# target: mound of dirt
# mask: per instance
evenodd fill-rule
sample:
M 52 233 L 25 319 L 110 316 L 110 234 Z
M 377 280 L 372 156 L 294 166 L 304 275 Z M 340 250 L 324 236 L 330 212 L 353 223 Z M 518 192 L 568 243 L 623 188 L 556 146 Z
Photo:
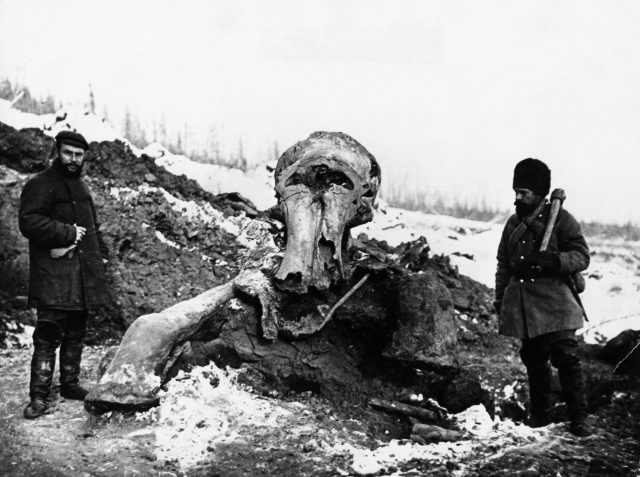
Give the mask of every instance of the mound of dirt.
M 385 257 L 399 267 L 415 273 L 420 273 L 429 270 L 433 270 L 441 281 L 449 290 L 452 294 L 455 308 L 459 313 L 464 314 L 469 318 L 485 321 L 487 325 L 491 327 L 491 320 L 497 318 L 493 311 L 493 290 L 465 275 L 460 274 L 456 266 L 452 265 L 449 257 L 445 255 L 430 255 L 430 248 L 426 238 L 422 236 L 410 242 L 403 243 L 395 247 L 389 246 L 387 242 L 368 238 L 365 234 L 361 234 L 355 242 L 356 246 L 364 247 L 370 255 L 374 255 L 381 260 Z
M 44 134 L 41 129 L 33 128 L 26 128 L 19 131 L 1 122 L 0 123 L 0 163 L 19 171 L 29 173 L 43 170 L 52 154 L 55 142 L 52 138 Z
M 183 176 L 176 176 L 159 167 L 147 156 L 138 157 L 121 141 L 92 143 L 85 162 L 84 177 L 92 192 L 106 242 L 111 252 L 107 273 L 112 301 L 111 305 L 97 312 L 90 326 L 88 342 L 98 343 L 110 339 L 118 339 L 129 324 L 140 315 L 165 308 L 179 301 L 196 295 L 227 280 L 238 271 L 237 253 L 240 248 L 234 236 L 226 232 L 213 221 L 202 222 L 196 217 L 191 218 L 175 207 L 177 202 L 196 208 L 210 208 L 234 215 L 247 207 L 243 201 L 234 210 L 233 199 L 225 196 L 219 200 L 199 187 L 196 182 Z M 0 237 L 0 291 L 9 297 L 26 297 L 28 290 L 28 241 L 19 233 L 17 220 L 20 192 L 32 173 L 46 167 L 54 144 L 53 140 L 38 129 L 16 130 L 5 125 L 0 125 Z

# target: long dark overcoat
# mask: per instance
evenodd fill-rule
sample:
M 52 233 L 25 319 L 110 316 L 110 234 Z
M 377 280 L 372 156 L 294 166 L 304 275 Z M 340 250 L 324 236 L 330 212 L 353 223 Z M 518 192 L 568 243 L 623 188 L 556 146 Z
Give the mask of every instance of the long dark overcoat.
M 107 259 L 108 251 L 101 235 L 94 205 L 89 191 L 83 180 L 66 175 L 62 165 L 55 160 L 53 165 L 28 181 L 24 187 L 20 198 L 19 225 L 21 232 L 29 241 L 30 261 L 29 304 L 34 307 L 67 310 L 95 309 L 107 303 L 108 299 L 103 258 Z M 57 259 L 51 257 L 50 252 L 52 248 L 66 247 L 74 243 L 76 233 L 73 223 L 86 228 L 86 234 L 72 255 Z
M 583 312 L 568 284 L 567 275 L 585 270 L 590 262 L 589 250 L 579 224 L 573 216 L 564 209 L 560 210 L 547 250 L 558 253 L 560 260 L 560 275 L 554 276 L 536 277 L 527 272 L 523 265 L 529 255 L 539 249 L 550 212 L 550 204 L 547 203 L 540 213 L 517 241 L 509 240 L 517 226 L 523 221 L 516 213 L 510 217 L 505 226 L 498 249 L 495 293 L 497 302 L 501 303 L 500 326 L 500 334 L 521 338 L 530 338 L 554 331 L 577 329 L 583 327 Z

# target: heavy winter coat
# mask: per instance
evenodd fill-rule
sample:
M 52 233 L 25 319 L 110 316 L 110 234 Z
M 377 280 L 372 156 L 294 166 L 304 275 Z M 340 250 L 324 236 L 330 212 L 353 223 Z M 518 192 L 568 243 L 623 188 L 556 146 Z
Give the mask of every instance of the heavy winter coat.
M 95 309 L 108 301 L 103 258 L 107 259 L 108 251 L 101 235 L 94 205 L 88 188 L 81 179 L 67 175 L 62 165 L 56 160 L 53 165 L 27 182 L 23 189 L 20 200 L 19 225 L 21 232 L 29 241 L 30 261 L 29 304 L 38 308 L 70 310 Z M 86 234 L 74 252 L 68 256 L 57 259 L 52 258 L 50 254 L 52 248 L 66 247 L 74 243 L 76 234 L 74 223 L 86 228 Z
M 539 277 L 527 272 L 524 266 L 528 256 L 539 249 L 550 212 L 550 204 L 546 203 L 540 214 L 535 218 L 516 242 L 509 244 L 509 239 L 516 228 L 523 220 L 517 215 L 512 215 L 506 223 L 498 249 L 496 279 L 496 302 L 501 305 L 500 324 L 500 334 L 521 338 L 530 338 L 554 331 L 577 329 L 583 326 L 583 311 L 568 284 L 568 274 L 585 270 L 590 262 L 589 250 L 579 224 L 571 214 L 564 209 L 560 210 L 547 250 L 558 254 L 560 261 L 560 271 L 558 275 Z

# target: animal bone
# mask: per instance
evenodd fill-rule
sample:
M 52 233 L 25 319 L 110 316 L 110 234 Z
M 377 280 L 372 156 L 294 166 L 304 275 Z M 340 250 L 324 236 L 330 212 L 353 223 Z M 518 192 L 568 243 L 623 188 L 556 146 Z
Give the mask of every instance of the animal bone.
M 106 371 L 97 384 L 88 394 L 84 401 L 93 409 L 108 408 L 144 409 L 157 404 L 157 393 L 172 351 L 176 345 L 182 343 L 194 333 L 205 319 L 213 313 L 216 308 L 233 298 L 233 282 L 229 282 L 205 292 L 191 299 L 179 303 L 161 312 L 141 316 L 128 328 L 116 353 Z
M 237 288 L 241 291 L 251 296 L 257 297 L 262 308 L 261 317 L 262 332 L 265 339 L 272 341 L 277 338 L 281 319 L 278 308 L 280 302 L 281 294 L 272 286 L 271 281 L 267 275 L 260 270 L 245 270 L 240 273 L 234 281 Z
M 301 338 L 309 336 L 318 332 L 330 321 L 335 311 L 349 299 L 366 281 L 371 274 L 367 274 L 362 278 L 332 307 L 325 305 L 318 306 L 316 312 L 310 313 L 302 317 L 299 321 L 295 322 L 283 321 L 279 327 L 280 331 L 286 336 L 290 338 Z
M 302 294 L 307 293 L 310 287 L 320 290 L 327 289 L 338 281 L 347 279 L 343 255 L 346 251 L 350 228 L 371 221 L 374 214 L 372 208 L 380 183 L 380 170 L 376 160 L 362 145 L 344 133 L 316 132 L 306 139 L 289 148 L 279 159 L 275 173 L 275 189 L 278 200 L 277 217 L 285 223 L 287 234 L 287 243 L 284 257 L 275 278 L 276 285 L 283 290 Z
M 157 404 L 157 392 L 171 362 L 172 354 L 202 326 L 222 326 L 222 322 L 216 322 L 215 310 L 233 297 L 235 292 L 240 291 L 258 298 L 262 308 L 261 324 L 263 337 L 270 341 L 276 340 L 279 330 L 292 337 L 305 337 L 317 332 L 327 323 L 335 310 L 365 281 L 366 277 L 354 287 L 327 314 L 323 308 L 316 319 L 289 324 L 280 318 L 279 307 L 283 292 L 306 293 L 310 287 L 323 291 L 339 280 L 347 280 L 349 272 L 343 262 L 351 227 L 370 221 L 373 215 L 372 207 L 380 184 L 380 169 L 374 157 L 354 139 L 343 133 L 317 132 L 287 150 L 280 158 L 275 173 L 278 217 L 285 223 L 287 236 L 286 250 L 279 265 L 273 256 L 267 256 L 257 268 L 245 270 L 234 280 L 160 312 L 139 317 L 128 329 L 111 363 L 97 385 L 85 399 L 88 409 L 125 408 L 144 408 Z M 276 290 L 272 285 L 273 280 L 280 290 Z

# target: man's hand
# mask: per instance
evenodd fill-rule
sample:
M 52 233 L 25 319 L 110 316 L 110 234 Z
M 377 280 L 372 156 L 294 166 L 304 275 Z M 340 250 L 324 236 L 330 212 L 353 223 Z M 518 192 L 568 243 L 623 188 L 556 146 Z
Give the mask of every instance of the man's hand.
M 559 257 L 557 253 L 546 251 L 539 251 L 534 253 L 527 258 L 527 265 L 530 271 L 539 276 L 553 276 L 559 274 L 561 265 Z
M 81 226 L 77 226 L 75 223 L 74 225 L 76 232 L 75 244 L 77 244 L 82 240 L 86 233 L 86 228 Z

